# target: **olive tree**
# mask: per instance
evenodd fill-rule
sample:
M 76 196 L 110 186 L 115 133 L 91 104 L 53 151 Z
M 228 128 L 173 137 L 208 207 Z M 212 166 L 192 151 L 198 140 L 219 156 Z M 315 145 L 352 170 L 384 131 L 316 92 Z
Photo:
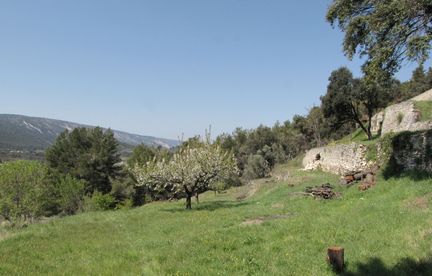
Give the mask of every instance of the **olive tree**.
M 227 177 L 237 172 L 237 166 L 233 155 L 222 150 L 220 146 L 209 142 L 198 144 L 193 147 L 186 147 L 182 148 L 168 161 L 155 159 L 142 166 L 137 165 L 133 170 L 139 186 L 146 186 L 152 190 L 168 192 L 177 197 L 186 197 L 186 209 L 191 209 L 191 200 L 192 196 L 196 196 L 198 200 L 198 195 L 210 189 L 210 185 L 220 179 Z

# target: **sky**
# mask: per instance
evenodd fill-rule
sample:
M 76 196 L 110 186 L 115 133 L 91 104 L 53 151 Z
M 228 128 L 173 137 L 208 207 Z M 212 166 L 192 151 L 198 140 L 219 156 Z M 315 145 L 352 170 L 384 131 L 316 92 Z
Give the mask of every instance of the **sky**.
M 332 1 L 262 0 L 65 0 L 16 0 L 12 1 L 0 0 L 0 114 L 17 114 L 58 119 L 111 128 L 145 135 L 176 139 L 201 134 L 211 125 L 213 134 L 230 133 L 237 127 L 254 128 L 261 124 L 268 125 L 289 120 L 296 114 L 305 115 L 309 108 L 320 103 L 319 97 L 325 93 L 330 73 L 341 66 L 348 66 L 356 76 L 360 76 L 361 60 L 349 61 L 342 53 L 343 33 L 331 27 L 325 20 L 325 12 Z M 405 64 L 397 76 L 401 80 L 408 80 L 416 64 Z

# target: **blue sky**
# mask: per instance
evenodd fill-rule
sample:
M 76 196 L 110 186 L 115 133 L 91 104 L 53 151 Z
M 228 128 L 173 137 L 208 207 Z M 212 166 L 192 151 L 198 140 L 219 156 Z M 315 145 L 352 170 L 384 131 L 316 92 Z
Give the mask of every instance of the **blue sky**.
M 348 66 L 358 77 L 361 61 L 350 61 L 343 55 L 341 47 L 343 35 L 338 29 L 333 29 L 325 20 L 325 13 L 331 1 L 255 0 L 151 0 L 81 0 L 65 1 L 49 0 L 7 1 L 0 1 L 0 112 L 61 119 L 112 128 L 141 134 L 172 138 L 201 134 L 212 124 L 213 135 L 232 131 L 237 127 L 252 128 L 262 124 L 269 125 L 292 118 L 293 114 L 305 114 L 308 108 L 319 103 L 319 96 L 324 94 L 331 71 L 341 66 Z M 415 65 L 407 64 L 397 76 L 402 80 L 408 79 Z

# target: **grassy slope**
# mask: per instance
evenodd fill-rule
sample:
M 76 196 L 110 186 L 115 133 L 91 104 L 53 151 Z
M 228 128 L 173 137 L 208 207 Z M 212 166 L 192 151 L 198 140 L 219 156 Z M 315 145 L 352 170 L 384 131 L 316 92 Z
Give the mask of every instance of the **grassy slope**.
M 346 247 L 347 271 L 382 274 L 392 267 L 403 270 L 414 268 L 423 269 L 416 264 L 418 260 L 426 257 L 432 242 L 432 219 L 429 200 L 432 196 L 431 180 L 414 182 L 407 178 L 380 181 L 376 187 L 366 192 L 358 192 L 356 187 L 339 188 L 343 193 L 343 198 L 326 202 L 288 194 L 294 191 L 302 191 L 304 186 L 337 181 L 337 177 L 319 172 L 307 173 L 291 168 L 291 178 L 285 183 L 271 183 L 259 182 L 258 189 L 253 196 L 241 201 L 235 199 L 248 192 L 249 187 L 241 187 L 219 195 L 208 193 L 202 197 L 202 203 L 194 206 L 192 211 L 183 211 L 183 202 L 156 203 L 132 210 L 90 213 L 54 220 L 45 224 L 33 225 L 24 230 L 2 233 L 6 235 L 0 243 L 0 274 L 87 274 L 174 275 L 248 275 L 252 274 L 269 275 L 321 275 L 332 274 L 325 261 L 326 247 L 334 245 Z M 278 214 L 291 216 L 283 219 L 269 220 L 260 225 L 241 225 L 244 220 Z M 402 259 L 413 258 L 411 263 Z M 380 258 L 373 262 L 369 258 Z
M 353 132 L 353 133 L 346 136 L 339 140 L 332 143 L 333 144 L 349 144 L 354 142 L 359 143 L 366 145 L 368 145 L 375 144 L 379 139 L 379 137 L 375 136 L 372 137 L 372 140 L 368 140 L 366 133 L 361 129 L 358 129 Z
M 420 111 L 420 121 L 427 121 L 432 120 L 432 101 L 420 101 L 413 103 L 415 104 L 415 108 Z

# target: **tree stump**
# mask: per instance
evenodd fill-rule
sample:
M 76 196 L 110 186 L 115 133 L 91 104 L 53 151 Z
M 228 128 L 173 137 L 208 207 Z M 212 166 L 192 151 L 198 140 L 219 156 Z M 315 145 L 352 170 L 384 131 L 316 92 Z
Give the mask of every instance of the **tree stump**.
M 344 248 L 340 247 L 332 247 L 328 248 L 328 260 L 329 262 L 333 267 L 336 272 L 342 272 L 344 268 Z

